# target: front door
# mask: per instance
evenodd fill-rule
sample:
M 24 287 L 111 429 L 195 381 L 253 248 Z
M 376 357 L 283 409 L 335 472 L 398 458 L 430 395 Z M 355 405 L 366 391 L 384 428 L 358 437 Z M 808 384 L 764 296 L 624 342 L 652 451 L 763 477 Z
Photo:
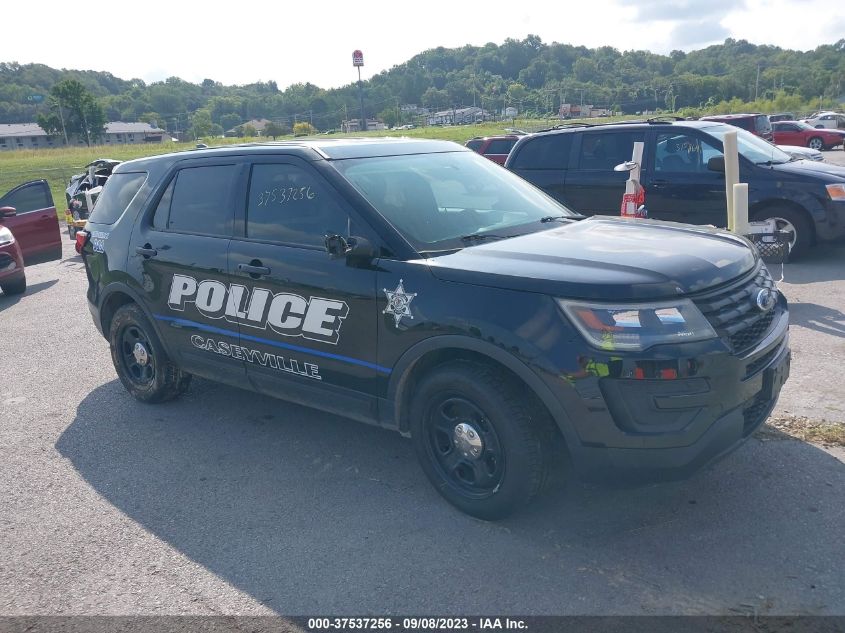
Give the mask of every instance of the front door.
M 642 178 L 642 183 L 645 189 L 645 204 L 650 218 L 694 224 L 710 224 L 720 227 L 727 227 L 727 212 L 724 173 L 708 170 L 707 163 L 711 157 L 723 155 L 721 149 L 693 133 L 673 131 L 662 131 L 654 135 L 654 142 L 648 143 L 644 159 L 646 170 Z
M 238 346 L 238 325 L 227 309 L 229 298 L 228 252 L 245 166 L 236 160 L 208 159 L 187 162 L 174 172 L 155 205 L 134 231 L 126 269 L 140 282 L 168 353 L 187 371 L 242 386 L 247 384 L 243 362 L 232 350 Z
M 0 198 L 0 207 L 15 207 L 16 215 L 2 220 L 4 226 L 11 230 L 20 246 L 27 266 L 42 262 L 60 259 L 62 255 L 61 238 L 57 214 L 49 187 L 45 180 L 38 180 L 19 185 Z
M 380 370 L 377 364 L 375 268 L 370 264 L 354 265 L 344 257 L 330 257 L 325 248 L 325 235 L 373 237 L 331 185 L 309 164 L 294 157 L 276 157 L 255 161 L 251 166 L 245 214 L 229 249 L 229 268 L 234 289 L 240 294 L 232 305 L 239 318 L 241 347 L 250 381 L 259 391 L 332 410 L 341 410 L 350 417 L 371 421 L 375 418 L 376 379 Z

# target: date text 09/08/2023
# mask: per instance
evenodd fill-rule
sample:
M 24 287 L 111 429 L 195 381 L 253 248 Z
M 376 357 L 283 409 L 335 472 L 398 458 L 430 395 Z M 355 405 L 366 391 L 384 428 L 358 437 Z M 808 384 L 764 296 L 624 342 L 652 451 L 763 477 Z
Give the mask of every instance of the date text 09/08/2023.
M 306 623 L 308 631 L 335 630 L 347 631 L 352 630 L 392 630 L 409 631 L 432 630 L 527 630 L 527 624 L 523 619 L 503 617 L 479 617 L 475 618 L 461 617 L 405 617 L 401 618 L 383 617 L 329 617 L 325 618 L 309 618 Z

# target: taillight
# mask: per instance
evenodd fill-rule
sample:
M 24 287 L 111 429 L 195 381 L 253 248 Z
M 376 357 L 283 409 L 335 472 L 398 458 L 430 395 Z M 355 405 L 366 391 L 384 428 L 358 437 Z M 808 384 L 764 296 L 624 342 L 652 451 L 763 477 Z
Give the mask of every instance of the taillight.
M 75 249 L 77 253 L 81 254 L 83 248 L 87 243 L 90 237 L 90 233 L 84 230 L 77 230 L 75 237 Z

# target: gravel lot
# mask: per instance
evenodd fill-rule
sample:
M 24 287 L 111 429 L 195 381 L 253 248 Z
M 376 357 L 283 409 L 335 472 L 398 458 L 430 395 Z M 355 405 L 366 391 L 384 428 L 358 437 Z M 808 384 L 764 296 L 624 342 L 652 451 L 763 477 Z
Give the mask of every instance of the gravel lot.
M 0 297 L 0 614 L 505 614 L 845 614 L 845 538 L 845 452 L 768 433 L 752 440 L 721 463 L 684 482 L 621 490 L 569 483 L 512 520 L 490 525 L 459 514 L 437 496 L 416 464 L 410 443 L 396 434 L 198 379 L 184 399 L 166 405 L 144 406 L 131 399 L 116 378 L 105 341 L 96 333 L 85 304 L 83 265 L 67 241 L 64 261 L 28 268 L 30 289 L 22 298 Z M 821 247 L 802 263 L 787 265 L 782 288 L 791 302 L 793 369 L 775 414 L 845 424 L 845 393 L 841 381 L 845 344 L 845 244 Z M 826 156 L 845 165 L 845 152 L 837 149 Z

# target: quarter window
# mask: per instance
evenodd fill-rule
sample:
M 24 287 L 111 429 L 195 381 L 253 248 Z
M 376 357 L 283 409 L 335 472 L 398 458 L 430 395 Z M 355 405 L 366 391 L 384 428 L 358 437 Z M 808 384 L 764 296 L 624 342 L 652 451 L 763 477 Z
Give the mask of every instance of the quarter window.
M 330 234 L 349 235 L 349 217 L 328 188 L 317 176 L 297 166 L 289 164 L 257 164 L 252 167 L 247 208 L 246 234 L 247 238 L 298 245 L 324 247 L 324 237 Z
M 211 235 L 231 236 L 234 213 L 234 193 L 239 169 L 237 165 L 219 165 L 187 168 L 180 170 L 173 186 L 167 225 L 168 230 Z

